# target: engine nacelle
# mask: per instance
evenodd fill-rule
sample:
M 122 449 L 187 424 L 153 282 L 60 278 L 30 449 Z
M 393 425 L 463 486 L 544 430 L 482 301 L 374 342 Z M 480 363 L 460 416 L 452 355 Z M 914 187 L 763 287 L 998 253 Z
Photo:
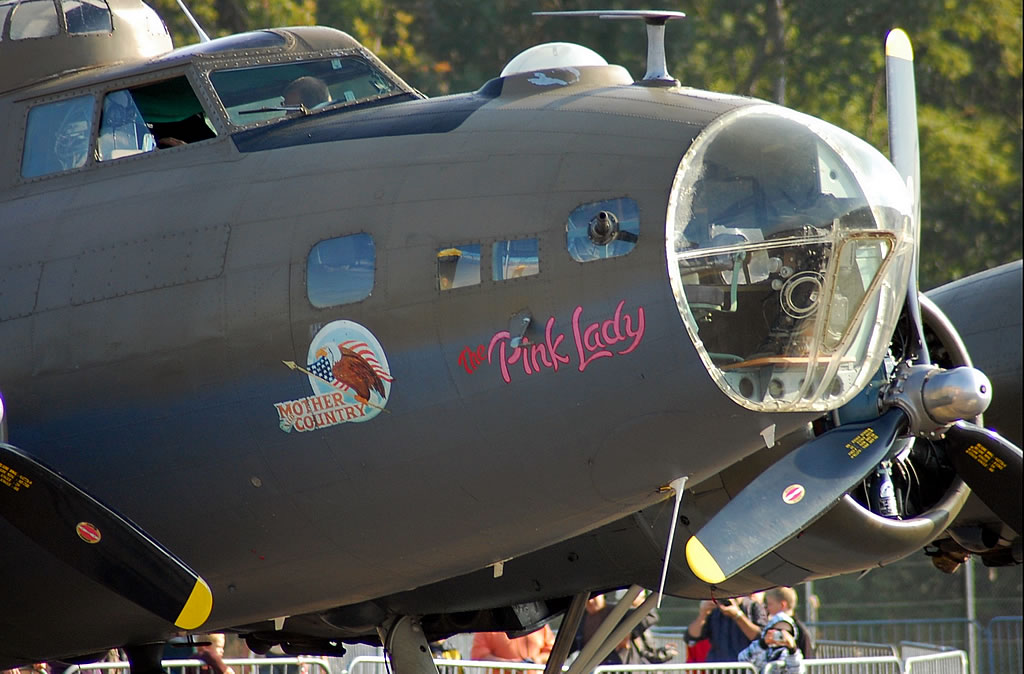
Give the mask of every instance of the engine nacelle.
M 966 503 L 971 491 L 952 471 L 935 460 L 930 447 L 923 444 L 906 453 L 905 470 L 895 469 L 893 479 L 903 512 L 901 519 L 884 517 L 871 510 L 878 507 L 872 501 L 870 480 L 842 498 L 835 506 L 793 538 L 720 586 L 720 592 L 741 594 L 776 585 L 792 585 L 800 582 L 887 565 L 924 548 L 948 528 Z M 775 447 L 756 453 L 684 495 L 676 541 L 687 539 L 686 532 L 695 533 L 724 504 L 771 464 L 813 436 L 810 428 L 782 439 Z M 708 587 L 689 572 L 677 543 L 667 589 L 674 595 L 695 597 L 706 596 Z M 655 529 L 660 529 L 665 519 L 659 505 L 637 515 Z M 661 531 L 650 536 L 656 540 Z

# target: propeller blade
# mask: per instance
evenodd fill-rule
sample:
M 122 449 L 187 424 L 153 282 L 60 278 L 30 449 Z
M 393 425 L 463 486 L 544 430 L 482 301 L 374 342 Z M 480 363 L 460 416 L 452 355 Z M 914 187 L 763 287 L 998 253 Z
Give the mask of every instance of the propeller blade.
M 101 503 L 65 478 L 15 447 L 0 443 L 0 515 L 38 544 L 91 579 L 144 608 L 186 630 L 196 629 L 206 621 L 212 609 L 212 594 L 206 582 L 180 560 L 133 523 Z
M 947 431 L 947 452 L 958 474 L 996 515 L 1020 536 L 1022 526 L 1021 503 L 1021 450 L 997 434 L 960 420 Z M 886 38 L 886 67 L 889 138 L 891 160 L 911 191 L 914 205 L 915 226 L 920 229 L 920 155 L 912 47 L 906 32 L 895 28 Z M 917 362 L 924 365 L 930 362 L 923 334 L 920 303 L 917 290 L 918 246 L 909 283 L 906 308 L 917 334 Z
M 926 347 L 919 303 L 917 282 L 921 218 L 920 207 L 920 159 L 915 80 L 912 47 L 907 35 L 902 29 L 893 29 L 887 36 L 885 46 L 889 143 L 891 161 L 904 180 L 913 197 L 914 226 L 917 233 L 914 259 L 907 289 L 907 311 L 916 332 L 918 363 L 930 364 L 928 351 Z
M 689 566 L 697 577 L 710 584 L 718 584 L 745 568 L 791 538 L 833 506 L 848 490 L 863 480 L 889 453 L 894 440 L 907 423 L 907 415 L 896 407 L 871 422 L 846 424 L 821 435 L 788 454 L 754 479 L 705 524 L 686 544 L 686 555 Z
M 946 452 L 956 472 L 979 498 L 1006 524 L 1020 536 L 1022 529 L 1022 450 L 995 432 L 961 420 L 954 424 L 946 433 L 947 443 Z
M 907 34 L 902 29 L 893 29 L 887 36 L 885 45 L 889 142 L 892 163 L 906 182 L 913 196 L 915 207 L 920 208 L 920 165 L 913 50 Z

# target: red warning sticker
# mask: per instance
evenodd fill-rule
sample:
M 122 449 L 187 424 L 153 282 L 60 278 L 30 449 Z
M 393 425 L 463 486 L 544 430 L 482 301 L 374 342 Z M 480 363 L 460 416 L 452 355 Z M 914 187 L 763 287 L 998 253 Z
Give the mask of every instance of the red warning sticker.
M 784 489 L 782 496 L 782 500 L 787 504 L 793 505 L 802 500 L 805 494 L 805 490 L 803 486 L 799 484 L 793 484 Z
M 98 543 L 101 539 L 101 534 L 98 528 L 93 524 L 86 522 L 79 522 L 76 527 L 76 532 L 81 539 L 87 543 L 92 544 Z

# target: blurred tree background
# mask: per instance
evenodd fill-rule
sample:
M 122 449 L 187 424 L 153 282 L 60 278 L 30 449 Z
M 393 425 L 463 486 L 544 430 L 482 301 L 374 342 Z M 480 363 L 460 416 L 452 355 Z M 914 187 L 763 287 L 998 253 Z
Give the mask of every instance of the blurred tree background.
M 670 70 L 684 85 L 758 97 L 779 102 L 849 129 L 888 153 L 882 39 L 891 26 L 904 27 L 914 43 L 918 87 L 922 161 L 923 220 L 921 285 L 925 289 L 1022 256 L 1022 12 L 1019 0 L 976 0 L 968 4 L 951 0 L 843 0 L 826 3 L 792 0 L 688 0 L 654 5 L 687 12 L 686 20 L 669 23 L 667 46 Z M 532 16 L 531 11 L 589 9 L 637 9 L 653 5 L 633 0 L 190 0 L 192 12 L 212 36 L 271 26 L 321 24 L 348 31 L 415 87 L 431 96 L 474 90 L 499 73 L 506 62 L 524 48 L 546 41 L 573 41 L 589 47 L 640 77 L 644 70 L 646 37 L 639 22 Z M 177 46 L 197 40 L 174 0 L 151 0 L 173 32 Z
M 608 0 L 188 0 L 193 13 L 211 36 L 283 25 L 327 24 L 350 33 L 416 88 L 431 96 L 476 90 L 524 48 L 547 41 L 572 41 L 588 46 L 639 77 L 643 74 L 647 40 L 642 23 L 532 16 L 531 11 L 660 7 L 687 12 L 687 19 L 668 24 L 667 47 L 670 70 L 684 85 L 752 96 L 779 102 L 847 128 L 888 154 L 883 39 L 890 27 L 904 27 L 914 44 L 918 88 L 923 178 L 922 288 L 928 288 L 1022 256 L 1022 13 L 1020 0 L 907 0 L 899 4 L 884 0 L 697 0 L 652 3 Z M 922 554 L 858 579 L 847 577 L 816 582 L 823 620 L 965 616 L 963 569 L 953 578 L 936 571 Z M 975 564 L 979 619 L 1021 612 L 1022 568 L 988 569 Z M 178 47 L 197 39 L 173 0 L 151 0 L 170 26 Z M 695 611 L 693 602 L 670 601 L 663 612 L 665 622 L 687 624 Z

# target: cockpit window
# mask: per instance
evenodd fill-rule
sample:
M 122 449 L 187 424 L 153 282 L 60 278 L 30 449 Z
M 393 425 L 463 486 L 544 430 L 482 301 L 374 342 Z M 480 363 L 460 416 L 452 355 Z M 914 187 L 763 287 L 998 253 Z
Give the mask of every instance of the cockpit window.
M 209 121 L 201 104 L 185 75 L 153 84 L 110 92 L 104 97 L 98 145 L 98 157 L 101 162 L 162 148 L 169 148 L 193 143 L 215 137 L 216 133 Z
M 0 0 L 0 39 L 3 39 L 6 19 L 11 14 L 10 39 L 25 39 L 47 37 L 59 34 L 61 30 L 57 6 L 52 0 Z M 59 5 L 69 34 L 80 34 L 112 31 L 111 11 L 104 0 L 60 0 Z
M 96 160 L 104 162 L 157 149 L 186 145 L 215 137 L 216 133 L 186 77 L 181 76 L 152 84 L 109 92 L 103 95 L 98 135 L 93 147 L 95 97 L 88 95 L 35 105 L 29 110 L 22 161 L 22 176 L 28 179 L 82 167 Z
M 57 35 L 60 31 L 56 8 L 52 0 L 24 0 L 15 6 L 10 21 L 10 39 L 24 39 L 45 37 Z
M 210 79 L 226 110 L 231 123 L 239 126 L 278 119 L 295 112 L 306 113 L 329 106 L 340 106 L 371 100 L 402 91 L 398 86 L 364 59 L 356 56 L 346 56 L 304 62 L 211 71 Z
M 88 158 L 92 127 L 94 98 L 90 94 L 55 102 L 37 105 L 31 108 L 28 115 L 24 148 L 22 159 L 22 176 L 26 178 L 36 177 L 84 166 Z
M 110 11 L 103 0 L 63 0 L 62 7 L 67 23 L 68 33 L 76 34 L 113 31 Z

